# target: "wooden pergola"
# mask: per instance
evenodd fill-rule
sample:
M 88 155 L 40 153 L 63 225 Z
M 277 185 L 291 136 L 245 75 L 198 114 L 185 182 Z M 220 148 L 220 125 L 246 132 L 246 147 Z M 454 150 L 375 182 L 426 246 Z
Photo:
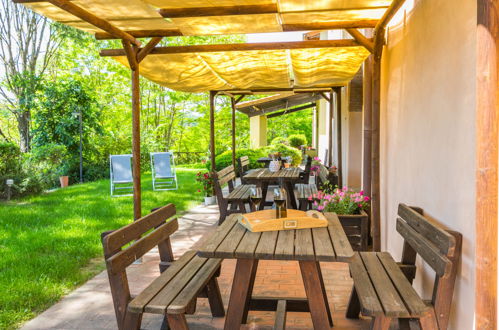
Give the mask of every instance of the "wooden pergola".
M 365 20 L 361 19 L 334 21 L 319 23 L 303 22 L 299 24 L 287 25 L 281 23 L 281 31 L 327 30 L 334 29 L 345 29 L 354 39 L 300 41 L 296 42 L 254 43 L 157 47 L 161 40 L 166 37 L 184 35 L 178 30 L 134 30 L 119 28 L 116 24 L 99 16 L 69 0 L 14 0 L 14 2 L 24 4 L 50 17 L 44 6 L 36 7 L 40 4 L 50 5 L 67 13 L 96 28 L 95 35 L 97 39 L 118 39 L 122 41 L 123 49 L 101 51 L 101 56 L 126 56 L 127 64 L 131 70 L 132 110 L 132 133 L 134 218 L 138 219 L 142 216 L 140 166 L 140 85 L 141 63 L 149 56 L 156 54 L 180 54 L 214 52 L 233 52 L 237 51 L 309 49 L 362 46 L 372 54 L 370 61 L 372 75 L 366 83 L 372 86 L 370 97 L 364 100 L 366 115 L 372 121 L 367 120 L 364 128 L 365 142 L 372 152 L 364 155 L 364 171 L 365 193 L 371 195 L 371 209 L 373 242 L 375 251 L 380 250 L 380 168 L 379 164 L 380 140 L 379 130 L 380 120 L 380 92 L 381 58 L 383 50 L 385 31 L 387 24 L 403 4 L 404 0 L 387 1 L 389 5 L 381 8 L 382 16 L 378 19 Z M 284 15 L 276 6 L 254 5 L 250 6 L 229 6 L 194 8 L 160 8 L 157 13 L 169 19 L 211 16 L 219 17 L 236 16 L 240 19 L 248 15 L 262 15 L 272 13 Z M 320 87 L 315 86 L 302 88 L 291 87 L 277 88 L 273 87 L 241 90 L 237 89 L 210 90 L 210 147 L 212 171 L 215 167 L 215 144 L 214 119 L 215 96 L 221 94 L 230 96 L 234 114 L 234 105 L 245 95 L 274 93 L 283 91 L 329 93 L 333 91 L 338 93 L 343 85 L 338 86 Z M 373 28 L 372 38 L 365 36 L 358 28 Z M 152 38 L 144 46 L 137 38 Z M 331 114 L 333 110 L 332 98 L 329 96 L 330 110 Z M 362 8 L 353 8 L 350 10 L 364 10 L 370 8 L 366 6 Z M 233 116 L 232 128 L 234 131 L 235 121 Z M 300 13 L 307 14 L 306 9 Z M 328 149 L 332 149 L 332 141 Z M 235 142 L 233 133 L 233 147 Z
M 143 2 L 112 0 L 105 4 L 81 6 L 82 1 L 60 0 L 13 0 L 60 22 L 94 33 L 97 40 L 118 39 L 122 41 L 123 49 L 101 51 L 102 56 L 126 56 L 126 63 L 131 69 L 134 196 L 134 218 L 141 218 L 140 149 L 140 103 L 139 78 L 142 68 L 145 76 L 151 73 L 146 60 L 152 56 L 164 56 L 188 58 L 188 54 L 201 54 L 217 52 L 286 51 L 313 49 L 333 50 L 337 48 L 347 49 L 362 46 L 372 54 L 365 63 L 364 78 L 364 125 L 363 188 L 372 198 L 372 229 L 374 250 L 380 251 L 380 98 L 381 62 L 387 24 L 403 4 L 404 0 L 382 1 L 360 0 L 342 3 L 342 7 L 313 7 L 334 3 L 326 1 L 304 3 L 300 1 L 281 0 L 279 5 L 271 0 L 267 3 L 246 1 L 244 5 L 238 5 L 237 1 L 226 1 L 234 5 L 217 6 L 209 5 L 200 7 L 195 4 L 203 2 L 187 0 L 162 9 L 161 4 L 172 3 L 165 0 L 148 0 Z M 495 242 L 488 233 L 497 231 L 497 220 L 493 221 L 497 208 L 497 193 L 493 185 L 486 184 L 490 180 L 497 180 L 497 147 L 491 152 L 489 146 L 497 144 L 498 137 L 497 126 L 497 74 L 490 76 L 489 59 L 496 58 L 496 41 L 483 31 L 497 31 L 497 7 L 491 0 L 477 0 L 478 25 L 485 27 L 477 31 L 477 48 L 483 51 L 477 66 L 477 91 L 478 141 L 477 160 L 480 179 L 477 185 L 477 201 L 476 236 L 485 238 L 477 243 L 477 326 L 490 315 L 495 319 L 496 311 L 495 302 L 487 292 L 489 287 L 495 290 L 497 281 L 487 273 L 490 258 L 497 261 L 497 245 L 490 254 L 490 247 Z M 318 40 L 253 44 L 205 45 L 157 47 L 161 40 L 173 36 L 324 30 L 344 29 L 354 38 L 342 40 Z M 229 95 L 234 106 L 244 95 L 284 91 L 307 92 L 337 92 L 346 82 L 336 84 L 313 84 L 306 86 L 253 86 L 247 89 L 236 86 L 210 89 L 211 120 L 210 141 L 211 160 L 214 167 L 214 100 L 216 95 Z M 488 208 L 490 196 L 495 196 L 495 208 Z M 144 46 L 137 38 L 151 38 Z M 372 29 L 372 32 L 363 33 L 358 29 Z M 348 8 L 347 3 L 359 5 Z M 144 7 L 147 3 L 153 7 Z

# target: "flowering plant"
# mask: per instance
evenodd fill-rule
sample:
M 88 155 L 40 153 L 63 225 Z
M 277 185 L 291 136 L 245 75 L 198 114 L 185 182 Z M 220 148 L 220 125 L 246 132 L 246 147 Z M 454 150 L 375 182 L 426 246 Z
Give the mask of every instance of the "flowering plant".
M 316 156 L 317 157 L 314 157 L 312 161 L 311 172 L 312 173 L 317 176 L 320 170 L 320 166 L 322 163 L 321 159 L 320 158 Z
M 338 214 L 348 215 L 353 214 L 359 214 L 362 210 L 366 210 L 368 208 L 370 199 L 368 196 L 364 196 L 364 191 L 357 192 L 345 186 L 342 190 L 337 187 L 331 191 L 331 193 L 323 191 L 319 191 L 315 194 L 311 195 L 308 199 L 313 202 L 313 207 L 319 211 L 328 212 L 334 212 Z
M 206 197 L 209 197 L 214 195 L 214 184 L 213 179 L 210 173 L 209 172 L 201 173 L 203 172 L 198 172 L 196 176 L 196 181 L 201 183 L 203 186 L 203 191 Z M 201 189 L 199 189 L 198 192 L 201 192 Z

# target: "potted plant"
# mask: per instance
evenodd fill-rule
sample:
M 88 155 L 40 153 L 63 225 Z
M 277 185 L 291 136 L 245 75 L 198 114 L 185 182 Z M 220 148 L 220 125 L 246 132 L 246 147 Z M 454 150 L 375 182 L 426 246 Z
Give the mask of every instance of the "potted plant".
M 199 188 L 198 192 L 204 191 L 203 192 L 205 196 L 204 199 L 204 203 L 206 206 L 215 204 L 216 202 L 216 198 L 214 195 L 214 184 L 212 176 L 209 172 L 198 172 L 196 177 L 196 181 L 200 182 L 203 186 L 202 190 L 200 189 Z
M 367 250 L 369 232 L 368 228 L 369 224 L 369 218 L 366 212 L 369 208 L 370 198 L 364 195 L 363 191 L 357 192 L 347 187 L 340 189 L 337 187 L 331 188 L 331 185 L 326 185 L 324 188 L 308 198 L 313 202 L 312 204 L 315 209 L 322 212 L 333 212 L 337 214 L 340 221 L 354 250 L 359 250 L 363 251 Z

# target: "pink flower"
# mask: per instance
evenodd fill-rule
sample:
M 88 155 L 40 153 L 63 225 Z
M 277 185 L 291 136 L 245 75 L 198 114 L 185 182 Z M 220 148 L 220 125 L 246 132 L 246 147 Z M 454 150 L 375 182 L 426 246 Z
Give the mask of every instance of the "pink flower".
M 314 200 L 313 199 L 312 196 L 309 196 L 308 199 L 310 201 Z
M 364 198 L 364 202 L 365 200 L 366 202 L 370 200 L 371 199 L 367 196 L 365 196 Z
M 359 193 L 360 195 L 364 195 L 364 191 L 362 189 Z
M 318 206 L 318 204 L 316 200 L 313 204 L 314 206 Z
M 362 208 L 362 204 L 359 203 L 358 206 L 360 208 Z
M 348 191 L 348 187 L 346 186 L 344 186 L 343 189 L 344 192 Z
M 324 207 L 322 206 L 318 206 L 317 209 L 319 211 L 323 211 L 324 209 Z

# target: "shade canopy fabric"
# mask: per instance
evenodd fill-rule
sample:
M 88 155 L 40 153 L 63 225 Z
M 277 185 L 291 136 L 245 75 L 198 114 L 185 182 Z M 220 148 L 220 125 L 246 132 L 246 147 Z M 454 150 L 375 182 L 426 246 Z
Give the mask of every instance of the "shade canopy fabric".
M 307 25 L 365 21 L 369 26 L 381 18 L 392 1 L 386 0 L 216 0 L 71 0 L 73 4 L 129 33 L 140 31 L 173 31 L 175 35 L 208 35 L 271 32 L 298 30 Z M 353 46 L 345 47 L 239 51 L 162 54 L 150 54 L 140 64 L 140 74 L 152 81 L 175 90 L 189 92 L 202 92 L 212 90 L 247 90 L 281 88 L 315 88 L 345 85 L 351 80 L 369 54 L 363 46 Z M 106 32 L 60 8 L 49 2 L 24 2 L 24 5 L 49 18 L 91 33 Z M 116 60 L 127 66 L 128 62 L 125 56 L 115 56 Z M 227 10 L 237 10 L 237 14 L 227 14 Z
M 205 35 L 271 32 L 281 32 L 303 24 L 377 20 L 381 18 L 392 1 L 387 0 L 243 0 L 92 0 L 72 0 L 71 2 L 98 17 L 106 20 L 123 30 L 130 31 L 167 29 L 178 30 L 181 35 Z M 24 5 L 49 18 L 88 32 L 105 32 L 48 2 L 35 2 L 25 2 Z M 230 7 L 232 6 L 245 6 L 262 7 L 266 10 L 256 10 L 257 14 L 221 15 L 214 12 L 213 16 L 205 16 L 209 8 Z M 177 10 L 190 8 L 202 8 L 197 14 L 179 14 Z M 165 14 L 161 15 L 157 9 L 163 9 Z M 169 10 L 173 13 L 168 17 Z
M 348 83 L 359 69 L 362 63 L 370 54 L 364 47 L 352 47 L 322 48 L 282 50 L 237 51 L 206 53 L 162 54 L 152 54 L 146 57 L 140 64 L 140 74 L 150 80 L 175 90 L 189 92 L 202 92 L 212 90 L 246 90 L 280 88 L 299 88 L 340 86 Z M 115 59 L 128 67 L 128 62 L 125 56 L 119 56 Z

